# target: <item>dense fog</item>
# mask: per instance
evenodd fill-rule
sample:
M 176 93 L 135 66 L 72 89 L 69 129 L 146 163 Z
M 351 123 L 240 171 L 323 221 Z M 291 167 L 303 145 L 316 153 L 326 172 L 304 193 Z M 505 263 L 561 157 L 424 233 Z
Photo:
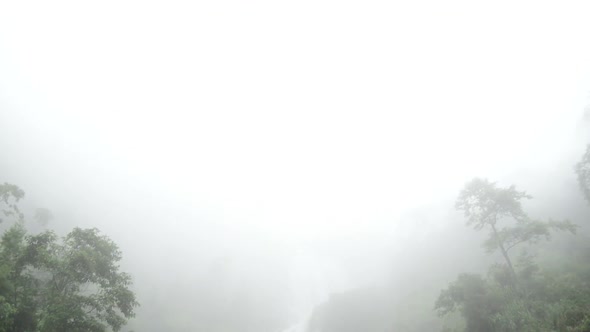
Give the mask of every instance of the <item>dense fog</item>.
M 590 140 L 590 119 L 585 111 L 590 90 L 589 6 L 582 1 L 543 3 L 528 1 L 471 2 L 463 1 L 354 1 L 243 2 L 222 0 L 193 2 L 100 1 L 96 3 L 7 1 L 0 6 L 0 182 L 18 185 L 26 194 L 19 204 L 27 231 L 35 235 L 51 229 L 60 237 L 75 228 L 96 228 L 115 242 L 123 254 L 119 269 L 129 273 L 139 306 L 121 331 L 306 332 L 436 331 L 460 325 L 461 314 L 438 316 L 434 306 L 440 293 L 462 273 L 487 274 L 488 267 L 503 260 L 498 252 L 486 254 L 482 246 L 488 234 L 466 226 L 464 214 L 454 207 L 460 191 L 474 178 L 488 179 L 502 188 L 512 186 L 533 196 L 522 205 L 531 218 L 568 220 L 579 226 L 576 236 L 581 244 L 588 234 L 589 209 L 574 170 Z M 573 241 L 563 235 L 555 235 L 548 249 L 539 249 L 539 262 L 552 260 L 543 250 L 559 252 Z M 35 222 L 40 207 L 50 214 L 45 223 Z M 4 233 L 15 221 L 8 218 L 0 226 Z

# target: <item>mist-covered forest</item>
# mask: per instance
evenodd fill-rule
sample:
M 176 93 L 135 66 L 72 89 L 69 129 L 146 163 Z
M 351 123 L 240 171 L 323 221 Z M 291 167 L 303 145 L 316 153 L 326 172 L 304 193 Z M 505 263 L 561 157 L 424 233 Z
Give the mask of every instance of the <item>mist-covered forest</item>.
M 95 228 L 83 229 L 77 227 L 61 237 L 51 228 L 55 218 L 48 208 L 19 208 L 26 194 L 18 186 L 7 183 L 0 185 L 3 233 L 0 242 L 0 331 L 121 331 L 129 320 L 143 330 L 184 329 L 219 331 L 432 331 L 590 331 L 590 236 L 585 223 L 589 216 L 590 190 L 590 145 L 571 171 L 576 173 L 577 183 L 566 183 L 554 194 L 539 192 L 542 197 L 559 197 L 536 205 L 528 202 L 534 197 L 512 185 L 503 186 L 482 178 L 471 179 L 458 194 L 454 207 L 462 214 L 465 225 L 474 230 L 471 234 L 453 226 L 430 233 L 428 249 L 419 239 L 407 243 L 406 252 L 396 258 L 413 261 L 391 262 L 391 270 L 384 274 L 383 282 L 331 293 L 313 309 L 310 316 L 300 326 L 285 330 L 288 297 L 278 288 L 271 289 L 252 283 L 239 283 L 233 278 L 245 277 L 252 273 L 231 271 L 231 258 L 213 259 L 192 284 L 180 283 L 176 277 L 165 298 L 170 301 L 192 296 L 191 319 L 181 316 L 188 309 L 155 302 L 143 293 L 138 296 L 158 310 L 143 317 L 134 318 L 138 307 L 135 292 L 142 292 L 142 287 L 134 289 L 131 274 L 120 271 L 121 252 L 114 242 Z M 262 279 L 268 281 L 268 271 L 278 267 L 265 264 Z M 460 223 L 461 215 L 449 214 L 446 221 Z M 423 216 L 407 217 L 418 223 Z M 544 217 L 548 212 L 562 218 Z M 146 293 L 155 293 L 153 289 L 145 288 Z
M 587 42 L 590 6 L 583 1 L 372 1 L 158 1 L 110 0 L 93 3 L 60 0 L 49 2 L 0 0 L 0 332 L 415 332 L 430 331 L 453 332 L 590 331 L 590 46 Z

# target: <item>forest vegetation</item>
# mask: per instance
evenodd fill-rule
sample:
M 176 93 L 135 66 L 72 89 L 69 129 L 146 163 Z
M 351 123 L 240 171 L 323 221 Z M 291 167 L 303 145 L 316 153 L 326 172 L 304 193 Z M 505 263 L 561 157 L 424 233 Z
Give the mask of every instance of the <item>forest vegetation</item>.
M 138 303 L 133 292 L 130 288 L 132 281 L 130 275 L 120 271 L 119 263 L 123 255 L 115 243 L 97 229 L 85 229 L 75 228 L 62 238 L 49 229 L 35 234 L 30 234 L 27 230 L 23 212 L 18 208 L 18 203 L 24 196 L 24 191 L 14 184 L 5 183 L 0 186 L 0 198 L 5 226 L 10 223 L 0 238 L 0 332 L 85 332 L 120 331 L 129 318 L 133 317 Z M 35 217 L 42 226 L 47 226 L 52 214 L 46 209 L 37 209 Z
M 525 208 L 526 202 L 534 198 L 513 185 L 503 186 L 484 178 L 474 178 L 466 184 L 456 199 L 455 209 L 463 215 L 466 226 L 484 234 L 481 255 L 495 257 L 485 273 L 461 273 L 441 291 L 434 304 L 434 310 L 442 320 L 434 319 L 428 315 L 410 317 L 422 321 L 423 325 L 410 323 L 399 312 L 395 291 L 391 289 L 361 289 L 333 295 L 329 301 L 317 307 L 307 325 L 308 332 L 332 332 L 397 330 L 416 331 L 438 327 L 447 332 L 455 331 L 476 332 L 557 331 L 590 332 L 590 238 L 584 224 L 566 220 L 532 218 Z M 19 208 L 19 201 L 24 198 L 24 191 L 16 185 L 5 183 L 0 186 L 0 196 L 3 232 L 0 241 L 0 332 L 83 332 L 120 331 L 134 314 L 139 304 L 133 291 L 131 276 L 120 269 L 121 252 L 116 244 L 96 228 L 87 229 L 75 228 L 63 237 L 47 229 L 53 221 L 51 210 L 40 208 L 34 210 L 35 228 Z M 583 198 L 590 204 L 590 145 L 574 169 Z M 427 297 L 419 292 L 411 296 L 420 298 L 413 306 L 423 306 L 418 312 L 428 312 Z M 402 296 L 405 306 L 416 301 Z
M 418 290 L 406 296 L 396 288 L 377 289 L 361 289 L 332 296 L 329 301 L 318 307 L 309 323 L 308 332 L 398 331 L 440 330 L 444 332 L 476 332 L 567 331 L 590 332 L 590 234 L 588 230 L 588 208 L 556 202 L 552 209 L 576 216 L 576 221 L 553 219 L 560 216 L 550 216 L 544 219 L 532 218 L 525 208 L 527 201 L 534 200 L 533 196 L 513 185 L 503 186 L 484 178 L 475 178 L 464 185 L 456 200 L 455 209 L 463 215 L 465 224 L 476 232 L 485 234 L 482 241 L 481 260 L 489 264 L 483 273 L 463 272 L 440 291 L 434 302 L 434 309 L 441 321 L 430 316 L 428 300 L 434 293 L 430 285 L 409 283 L 405 286 Z M 590 145 L 574 169 L 582 195 L 590 205 Z M 441 272 L 431 268 L 428 273 L 436 274 Z M 457 253 L 455 258 L 462 260 L 462 253 Z M 567 203 L 570 193 L 564 191 Z M 415 276 L 414 280 L 420 280 L 421 276 Z M 460 272 L 461 262 L 456 267 Z

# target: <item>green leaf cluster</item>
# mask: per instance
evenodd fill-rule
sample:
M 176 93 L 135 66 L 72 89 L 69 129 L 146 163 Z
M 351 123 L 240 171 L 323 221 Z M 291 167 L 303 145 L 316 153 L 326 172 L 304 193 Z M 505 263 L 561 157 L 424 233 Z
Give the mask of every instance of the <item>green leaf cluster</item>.
M 532 198 L 526 193 L 518 190 L 513 186 L 503 188 L 485 179 L 476 178 L 469 182 L 460 193 L 455 207 L 464 213 L 467 225 L 479 231 L 487 230 L 489 237 L 482 243 L 487 253 L 500 253 L 503 260 L 490 266 L 486 276 L 462 273 L 442 291 L 435 303 L 435 309 L 441 317 L 459 311 L 465 323 L 459 330 L 471 332 L 569 331 L 590 332 L 590 249 L 584 240 L 570 241 L 568 251 L 551 253 L 559 257 L 560 264 L 540 265 L 535 256 L 529 253 L 528 249 L 542 247 L 542 240 L 549 240 L 554 232 L 563 231 L 575 234 L 579 227 L 569 221 L 535 220 L 529 217 L 522 207 L 522 200 Z M 588 199 L 590 199 L 590 147 L 576 168 L 581 188 Z M 520 247 L 521 251 L 517 256 L 513 250 Z M 455 330 L 447 326 L 445 330 Z
M 0 242 L 0 332 L 87 332 L 120 331 L 129 318 L 134 316 L 134 310 L 138 305 L 135 295 L 130 289 L 132 283 L 130 275 L 120 271 L 121 252 L 115 243 L 96 229 L 85 229 L 75 228 L 62 239 L 50 230 L 34 235 L 27 234 L 23 221 L 18 220 L 1 235 Z M 0 198 L 4 203 L 16 201 L 24 195 L 16 186 L 0 185 Z

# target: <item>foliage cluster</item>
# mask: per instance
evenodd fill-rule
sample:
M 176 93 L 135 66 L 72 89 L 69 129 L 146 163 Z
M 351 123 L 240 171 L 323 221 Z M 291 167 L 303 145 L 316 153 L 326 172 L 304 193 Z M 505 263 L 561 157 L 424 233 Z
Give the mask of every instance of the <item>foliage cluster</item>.
M 460 193 L 455 207 L 465 215 L 467 225 L 479 231 L 487 231 L 490 235 L 483 245 L 487 253 L 499 253 L 503 260 L 490 266 L 487 275 L 462 273 L 441 292 L 434 306 L 441 317 L 459 311 L 465 323 L 460 327 L 446 327 L 445 331 L 490 332 L 562 331 L 581 332 L 590 332 L 590 249 L 587 238 L 568 241 L 569 252 L 560 253 L 560 264 L 541 264 L 536 255 L 530 253 L 540 248 L 543 241 L 548 240 L 556 231 L 564 231 L 575 234 L 579 226 L 567 221 L 544 221 L 531 219 L 523 209 L 522 201 L 532 197 L 512 186 L 503 188 L 485 179 L 476 178 L 469 182 Z M 575 167 L 581 189 L 586 198 L 590 203 L 590 145 L 583 158 Z
M 52 230 L 33 235 L 27 234 L 22 214 L 16 204 L 25 194 L 16 185 L 6 184 L 0 185 L 0 200 L 4 205 L 3 215 L 12 218 L 16 221 L 0 237 L 0 332 L 88 332 L 119 331 L 129 318 L 134 316 L 134 309 L 138 305 L 134 293 L 130 290 L 131 278 L 128 274 L 119 271 L 120 251 L 115 243 L 96 229 L 84 229 L 76 228 L 61 239 Z M 46 217 L 47 211 L 40 217 Z

